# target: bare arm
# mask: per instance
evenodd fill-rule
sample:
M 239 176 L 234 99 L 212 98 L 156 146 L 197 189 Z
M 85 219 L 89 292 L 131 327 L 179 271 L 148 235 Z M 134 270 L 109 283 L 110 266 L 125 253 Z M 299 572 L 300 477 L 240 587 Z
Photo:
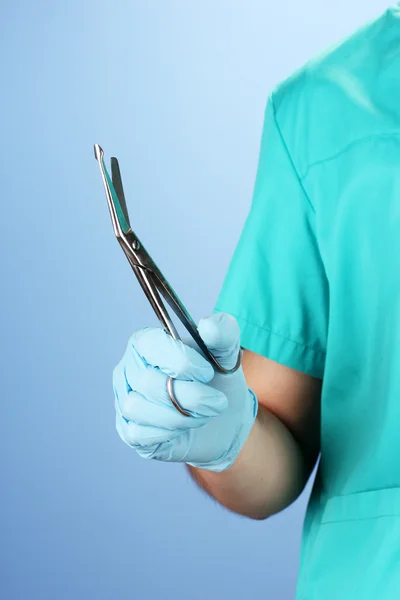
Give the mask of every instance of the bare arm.
M 264 519 L 284 509 L 296 499 L 303 490 L 318 458 L 320 445 L 320 398 L 322 381 L 284 366 L 245 349 L 243 356 L 243 369 L 248 386 L 256 393 L 259 403 L 259 413 L 250 434 L 237 459 L 229 469 L 220 473 L 188 467 L 193 477 L 201 487 L 223 505 L 232 511 L 254 519 Z

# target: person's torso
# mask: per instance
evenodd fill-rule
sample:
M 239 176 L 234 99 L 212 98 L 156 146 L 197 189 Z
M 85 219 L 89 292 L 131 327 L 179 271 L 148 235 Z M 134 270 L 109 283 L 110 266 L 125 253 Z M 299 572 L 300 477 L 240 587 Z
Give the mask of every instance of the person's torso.
M 334 49 L 309 64 L 280 86 L 275 93 L 278 119 L 283 123 L 283 134 L 289 141 L 301 181 L 315 208 L 318 242 L 329 285 L 329 326 L 321 405 L 321 459 L 305 522 L 297 600 L 347 600 L 356 596 L 363 600 L 388 600 L 400 597 L 400 181 L 400 12 L 398 8 L 389 11 Z

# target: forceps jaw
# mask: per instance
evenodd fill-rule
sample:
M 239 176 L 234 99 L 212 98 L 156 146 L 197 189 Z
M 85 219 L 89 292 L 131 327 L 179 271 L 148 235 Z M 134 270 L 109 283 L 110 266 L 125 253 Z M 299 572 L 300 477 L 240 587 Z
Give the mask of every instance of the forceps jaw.
M 104 164 L 104 152 L 100 145 L 94 144 L 94 155 L 99 164 L 100 170 L 106 194 L 108 206 L 113 226 L 115 237 L 123 239 L 124 235 L 132 231 L 130 225 L 122 185 L 118 163 L 117 159 L 112 159 L 112 178 L 110 178 Z
M 94 154 L 97 161 L 100 162 L 103 160 L 104 152 L 100 145 L 99 144 L 95 144 L 94 147 Z

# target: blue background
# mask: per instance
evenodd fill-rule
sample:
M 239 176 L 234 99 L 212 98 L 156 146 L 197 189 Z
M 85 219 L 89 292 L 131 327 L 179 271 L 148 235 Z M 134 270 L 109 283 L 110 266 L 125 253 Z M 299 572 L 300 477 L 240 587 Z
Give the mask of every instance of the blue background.
M 69 1 L 1 2 L 0 35 L 2 86 L 0 105 L 2 183 L 0 232 L 1 256 L 1 376 L 0 441 L 0 596 L 2 600 L 156 599 L 294 598 L 301 528 L 309 487 L 294 506 L 265 522 L 253 522 L 227 512 L 195 487 L 182 465 L 167 465 L 141 459 L 120 441 L 115 430 L 111 375 L 133 330 L 157 323 L 113 235 L 93 146 L 96 141 L 104 147 L 107 160 L 115 154 L 119 159 L 133 227 L 196 319 L 211 312 L 251 202 L 266 97 L 273 86 L 312 56 L 386 9 L 383 1 L 321 3 L 315 0 L 268 2 L 251 0 L 161 1 Z

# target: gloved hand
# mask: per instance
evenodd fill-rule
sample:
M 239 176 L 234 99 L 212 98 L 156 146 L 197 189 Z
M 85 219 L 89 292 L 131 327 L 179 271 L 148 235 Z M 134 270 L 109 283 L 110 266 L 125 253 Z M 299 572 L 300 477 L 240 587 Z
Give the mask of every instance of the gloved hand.
M 122 360 L 114 370 L 113 379 L 115 398 L 117 430 L 122 440 L 135 449 L 140 456 L 162 461 L 185 462 L 193 466 L 218 472 L 232 465 L 246 440 L 256 417 L 258 405 L 256 396 L 247 386 L 242 368 L 231 374 L 218 374 L 204 357 L 193 340 L 177 341 L 161 328 L 147 327 L 132 334 Z M 240 348 L 240 331 L 237 321 L 227 313 L 217 313 L 199 321 L 198 330 L 204 342 L 224 368 L 234 368 Z M 167 391 L 167 376 L 174 377 L 173 388 L 178 403 L 192 416 L 183 415 L 173 406 Z

